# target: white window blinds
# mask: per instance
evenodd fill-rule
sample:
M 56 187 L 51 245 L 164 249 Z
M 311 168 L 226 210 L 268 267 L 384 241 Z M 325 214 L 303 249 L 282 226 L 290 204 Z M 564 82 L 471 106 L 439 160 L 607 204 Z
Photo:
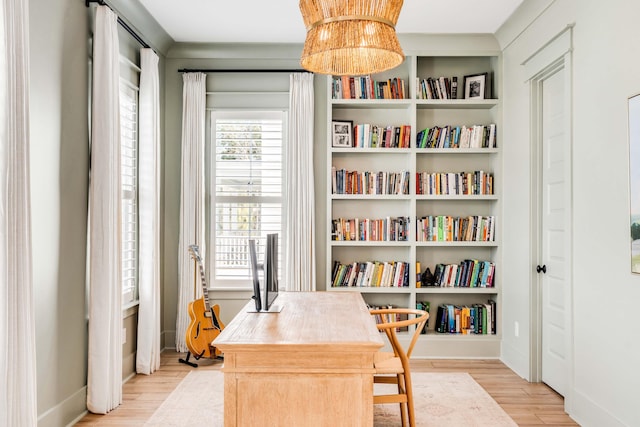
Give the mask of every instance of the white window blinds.
M 258 244 L 258 255 L 261 261 L 264 254 L 266 233 L 281 232 L 283 207 L 283 132 L 284 112 L 214 111 L 212 115 L 212 148 L 213 168 L 212 175 L 213 201 L 212 205 L 213 255 L 213 285 L 247 285 L 251 275 L 248 250 L 248 239 L 256 239 Z
M 121 158 L 122 220 L 121 224 L 122 230 L 122 272 L 123 304 L 134 301 L 136 297 L 138 262 L 138 183 L 137 179 L 138 167 L 138 90 L 125 82 L 120 83 L 120 116 L 121 138 Z

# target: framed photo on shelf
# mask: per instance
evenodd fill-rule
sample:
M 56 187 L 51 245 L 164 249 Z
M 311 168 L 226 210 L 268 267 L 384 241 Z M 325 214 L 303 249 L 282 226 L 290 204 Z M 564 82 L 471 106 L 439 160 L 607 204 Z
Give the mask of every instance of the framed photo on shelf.
M 353 121 L 332 121 L 332 147 L 345 148 L 351 148 L 353 145 Z
M 485 99 L 485 94 L 487 86 L 488 73 L 481 73 L 479 74 L 464 76 L 464 99 L 470 99 L 481 100 Z

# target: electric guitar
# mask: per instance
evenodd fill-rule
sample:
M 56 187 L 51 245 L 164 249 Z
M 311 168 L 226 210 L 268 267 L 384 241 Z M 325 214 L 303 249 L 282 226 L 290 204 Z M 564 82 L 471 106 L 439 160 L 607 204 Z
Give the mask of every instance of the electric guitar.
M 201 258 L 199 254 L 199 249 L 197 245 L 189 245 L 189 251 L 192 257 L 197 261 L 201 278 L 202 292 L 204 296 L 189 303 L 188 310 L 191 321 L 186 332 L 186 345 L 197 361 L 200 357 L 213 358 L 221 355 L 221 351 L 211 345 L 212 341 L 218 336 L 224 327 L 222 323 L 219 319 L 219 307 L 217 304 L 212 307 L 210 305 L 208 295 L 208 290 Z

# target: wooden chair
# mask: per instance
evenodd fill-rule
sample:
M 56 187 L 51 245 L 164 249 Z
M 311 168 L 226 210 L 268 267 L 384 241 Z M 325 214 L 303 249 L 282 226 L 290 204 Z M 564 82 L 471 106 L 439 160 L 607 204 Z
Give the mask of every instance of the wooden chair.
M 427 312 L 422 310 L 402 308 L 391 308 L 387 309 L 374 309 L 369 312 L 376 317 L 378 330 L 385 332 L 394 352 L 377 352 L 374 363 L 375 368 L 374 383 L 397 384 L 398 394 L 374 395 L 374 404 L 400 403 L 400 409 L 402 426 L 404 427 L 408 416 L 409 427 L 415 427 L 415 417 L 409 359 L 416 343 L 429 316 Z M 411 325 L 415 325 L 408 347 L 405 351 L 397 336 L 397 330 Z

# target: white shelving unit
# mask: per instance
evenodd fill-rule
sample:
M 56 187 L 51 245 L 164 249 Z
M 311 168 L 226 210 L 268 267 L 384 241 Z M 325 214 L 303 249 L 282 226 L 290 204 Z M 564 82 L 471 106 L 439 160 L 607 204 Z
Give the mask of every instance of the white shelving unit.
M 395 69 L 372 77 L 381 80 L 397 77 L 405 80 L 410 98 L 399 100 L 373 100 L 331 99 L 331 77 L 328 81 L 327 141 L 328 167 L 327 215 L 329 219 L 327 234 L 327 290 L 338 292 L 361 292 L 366 301 L 373 305 L 392 305 L 415 308 L 417 301 L 430 301 L 431 317 L 427 334 L 421 337 L 414 351 L 414 357 L 465 358 L 491 358 L 500 356 L 501 322 L 501 252 L 500 248 L 501 224 L 501 138 L 499 88 L 500 52 L 484 52 L 474 56 L 420 55 L 408 56 L 403 64 Z M 458 216 L 481 215 L 495 217 L 495 242 L 419 242 L 416 238 L 416 219 L 427 215 L 447 215 Z M 416 287 L 416 261 L 420 262 L 422 271 L 428 266 L 433 273 L 436 263 L 457 264 L 468 258 L 492 261 L 496 264 L 494 288 L 466 288 Z M 333 262 L 349 263 L 374 260 L 409 262 L 409 287 L 331 287 Z M 378 125 L 411 125 L 411 148 L 332 148 L 331 124 L 333 120 L 350 120 L 355 124 L 368 123 Z M 410 190 L 408 195 L 354 195 L 332 194 L 332 167 L 356 171 L 410 171 Z M 436 312 L 439 304 L 447 303 L 459 305 L 486 303 L 488 299 L 496 300 L 496 335 L 439 334 L 434 331 Z M 416 149 L 416 134 L 426 127 L 453 125 L 486 125 L 497 124 L 497 148 L 467 149 Z M 452 196 L 416 195 L 416 172 L 468 172 L 477 170 L 491 172 L 494 177 L 494 195 Z M 377 219 L 387 217 L 410 217 L 408 242 L 332 241 L 330 220 L 340 218 L 366 218 Z M 416 78 L 458 76 L 458 100 L 434 100 L 416 99 Z M 478 101 L 461 99 L 464 95 L 464 76 L 487 72 L 493 89 L 488 99 Z

